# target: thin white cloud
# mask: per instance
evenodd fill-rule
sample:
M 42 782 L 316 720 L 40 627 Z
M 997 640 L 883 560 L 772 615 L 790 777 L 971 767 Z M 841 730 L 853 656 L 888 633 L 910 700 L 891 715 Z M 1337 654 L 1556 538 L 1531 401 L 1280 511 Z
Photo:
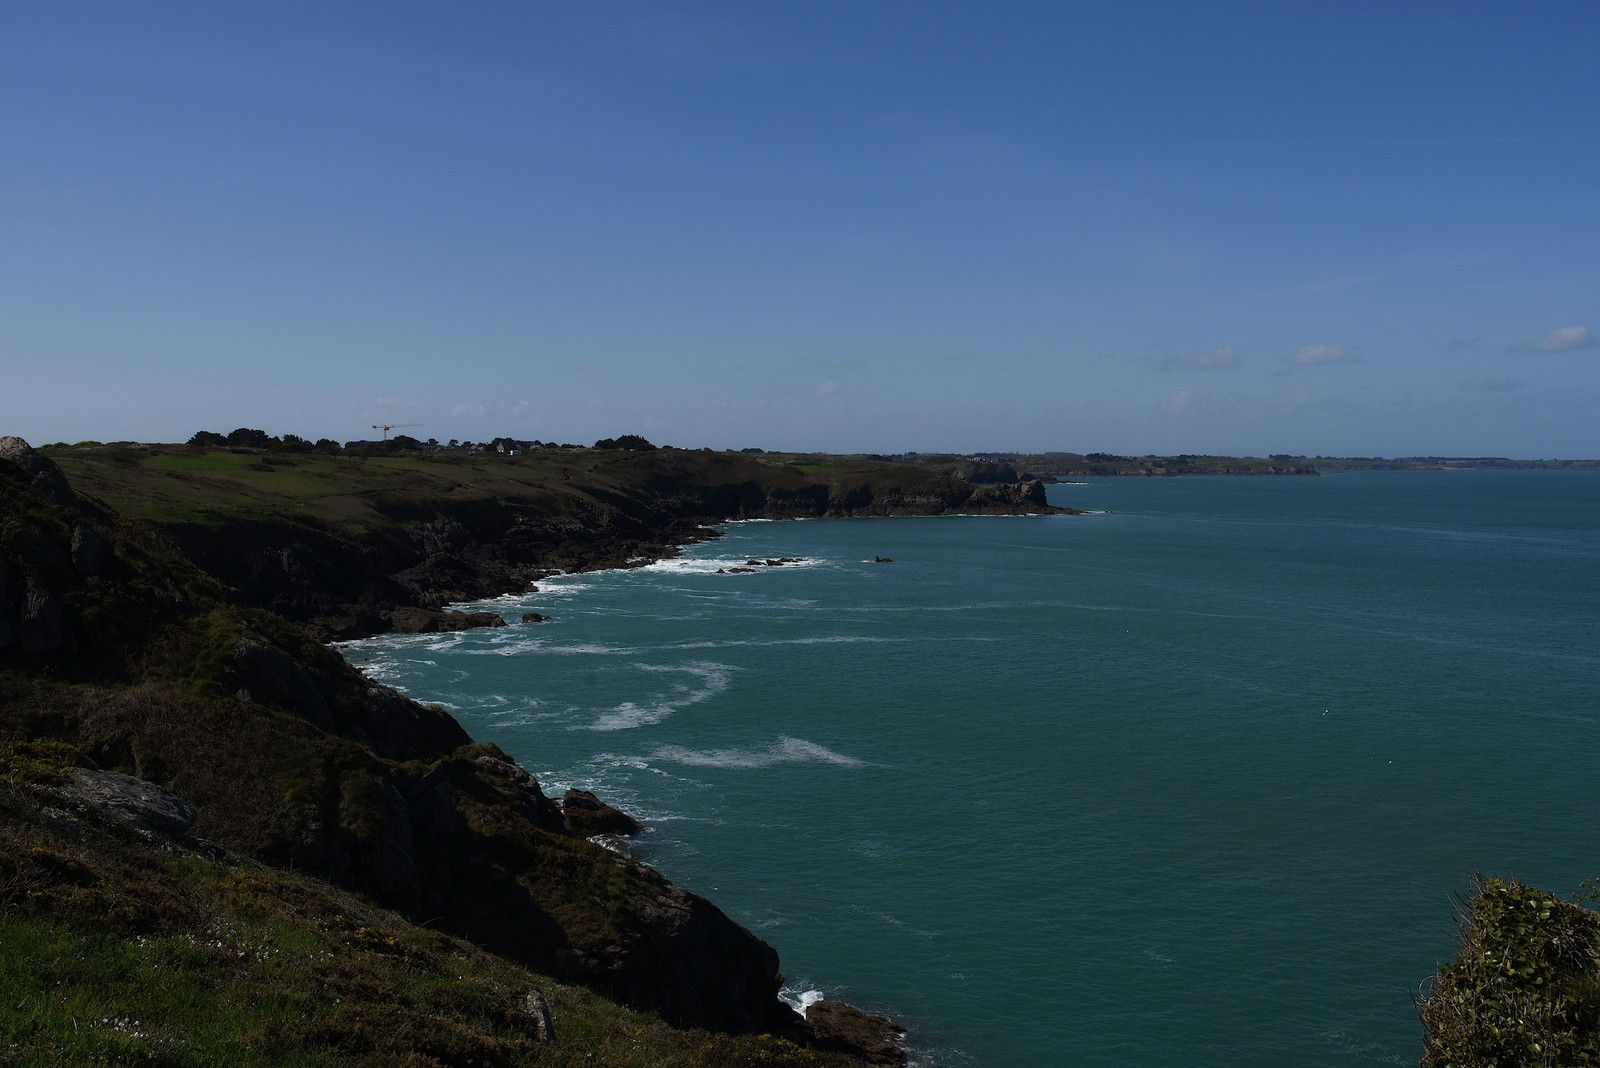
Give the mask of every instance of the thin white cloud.
M 825 381 L 816 387 L 816 391 L 817 395 L 828 396 L 836 395 L 840 392 L 840 388 L 834 381 Z
M 1472 350 L 1484 339 L 1480 336 L 1469 338 L 1453 338 L 1449 341 L 1448 348 L 1451 353 L 1456 352 Z
M 1169 415 L 1182 415 L 1193 407 L 1195 399 L 1193 392 L 1188 390 L 1182 390 L 1162 404 L 1162 410 Z
M 1519 388 L 1521 384 L 1505 375 L 1485 372 L 1474 376 L 1462 382 L 1459 388 L 1485 392 L 1505 392 Z
M 1537 340 L 1507 346 L 1505 351 L 1512 352 L 1546 353 L 1563 352 L 1595 348 L 1600 348 L 1600 337 L 1596 336 L 1589 326 L 1573 326 L 1553 329 Z
M 1291 358 L 1293 363 L 1304 366 L 1363 363 L 1364 359 L 1361 355 L 1345 348 L 1326 345 L 1305 346 L 1296 351 Z
M 1243 362 L 1237 355 L 1232 347 L 1220 347 L 1185 358 L 1170 357 L 1162 360 L 1158 366 L 1164 371 L 1191 370 L 1236 370 L 1241 367 Z

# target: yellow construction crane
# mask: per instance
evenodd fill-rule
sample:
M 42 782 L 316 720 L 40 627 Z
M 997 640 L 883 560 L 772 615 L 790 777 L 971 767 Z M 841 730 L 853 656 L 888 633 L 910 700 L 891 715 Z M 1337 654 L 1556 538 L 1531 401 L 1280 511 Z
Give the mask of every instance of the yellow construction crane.
M 387 434 L 389 430 L 399 427 L 413 427 L 425 425 L 421 423 L 404 423 L 402 424 L 373 424 L 372 429 L 381 429 L 383 432 L 383 440 L 387 441 Z

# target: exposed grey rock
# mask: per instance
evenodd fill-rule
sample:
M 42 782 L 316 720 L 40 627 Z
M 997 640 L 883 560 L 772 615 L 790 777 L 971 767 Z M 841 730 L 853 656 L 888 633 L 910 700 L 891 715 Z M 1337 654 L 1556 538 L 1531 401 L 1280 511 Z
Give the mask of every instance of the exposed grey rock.
M 71 543 L 71 557 L 74 568 L 84 577 L 92 577 L 102 573 L 107 560 L 108 551 L 104 541 L 88 526 L 79 524 L 74 530 Z
M 525 789 L 541 789 L 533 775 L 514 763 L 486 755 L 477 757 L 474 763 L 508 778 L 516 785 Z
M 539 1043 L 559 1049 L 560 1045 L 556 1035 L 548 1005 L 542 995 L 537 990 L 528 994 L 525 999 L 524 1012 L 533 1017 Z
M 538 623 L 547 621 L 552 617 L 535 612 L 529 612 L 522 615 L 521 620 L 524 623 Z
M 0 437 L 0 459 L 5 459 L 21 468 L 32 477 L 35 488 L 54 503 L 69 508 L 77 508 L 78 501 L 62 471 L 54 462 L 34 451 L 24 439 L 14 436 Z
M 507 779 L 509 785 L 523 795 L 521 799 L 524 814 L 544 830 L 560 832 L 567 829 L 562 812 L 558 805 L 545 794 L 537 780 L 531 773 L 513 763 L 488 756 L 480 756 L 475 759 L 475 764 Z
M 132 823 L 139 828 L 157 832 L 176 838 L 185 834 L 198 818 L 196 810 L 177 796 L 159 786 L 137 778 L 116 772 L 80 768 L 73 771 L 71 785 L 66 788 L 74 798 Z
M 1031 505 L 1043 507 L 1047 506 L 1047 501 L 1045 485 L 1040 479 L 1031 479 L 1018 485 L 1018 495 L 1021 500 Z
M 242 639 L 232 649 L 232 667 L 240 687 L 255 696 L 289 708 L 319 727 L 330 732 L 335 730 L 335 723 L 327 703 L 309 670 L 277 648 Z
M 22 600 L 18 630 L 21 645 L 30 656 L 39 657 L 56 651 L 62 645 L 62 611 L 60 603 L 48 589 L 28 582 Z

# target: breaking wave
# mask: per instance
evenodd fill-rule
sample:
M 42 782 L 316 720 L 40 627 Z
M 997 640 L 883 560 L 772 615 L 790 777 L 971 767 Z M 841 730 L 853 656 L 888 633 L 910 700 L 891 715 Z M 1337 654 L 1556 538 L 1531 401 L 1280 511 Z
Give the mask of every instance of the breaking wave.
M 699 680 L 698 687 L 683 683 L 676 684 L 669 693 L 655 695 L 645 702 L 626 701 L 599 716 L 594 722 L 578 729 L 609 731 L 632 729 L 658 723 L 682 708 L 696 704 L 727 690 L 734 667 L 704 661 L 681 665 L 664 665 L 642 664 L 633 665 L 641 670 L 667 676 L 678 674 L 687 675 Z
M 844 767 L 864 767 L 864 761 L 832 751 L 819 744 L 782 735 L 777 743 L 763 749 L 731 749 L 693 750 L 677 746 L 662 746 L 651 753 L 651 759 L 691 766 L 733 768 L 758 768 L 787 763 L 826 763 Z

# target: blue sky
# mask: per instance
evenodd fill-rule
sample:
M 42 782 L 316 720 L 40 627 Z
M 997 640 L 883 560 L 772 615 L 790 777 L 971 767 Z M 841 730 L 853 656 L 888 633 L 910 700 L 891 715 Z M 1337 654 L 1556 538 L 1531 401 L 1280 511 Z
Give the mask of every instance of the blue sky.
M 579 4 L 9 4 L 0 19 L 0 430 L 33 440 L 171 440 L 241 426 L 349 441 L 379 422 L 419 422 L 418 436 L 480 440 L 498 435 L 584 443 L 628 432 L 679 446 L 857 451 L 1036 450 L 1244 454 L 1600 456 L 1600 3 L 616 3 Z

